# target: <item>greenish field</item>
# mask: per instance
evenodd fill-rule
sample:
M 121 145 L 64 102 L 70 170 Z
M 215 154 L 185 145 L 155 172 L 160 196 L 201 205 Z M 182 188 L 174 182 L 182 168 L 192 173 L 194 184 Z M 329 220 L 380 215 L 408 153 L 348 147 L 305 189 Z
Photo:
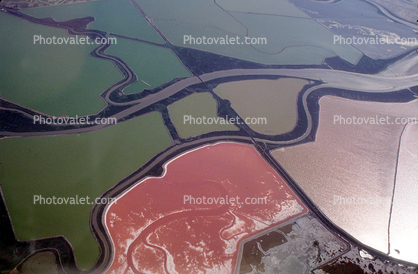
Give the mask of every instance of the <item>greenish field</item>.
M 105 107 L 105 102 L 98 95 L 123 77 L 111 62 L 90 57 L 88 53 L 96 47 L 92 45 L 54 45 L 34 44 L 34 35 L 42 35 L 42 37 L 74 37 L 67 34 L 65 30 L 30 23 L 4 13 L 0 13 L 0 37 L 7 37 L 7 39 L 0 39 L 0 83 L 0 95 L 5 99 L 32 109 L 51 115 L 59 116 L 64 115 L 72 116 L 93 114 L 98 112 Z
M 172 143 L 167 130 L 164 126 L 160 114 L 155 112 L 98 131 L 79 135 L 66 135 L 54 137 L 13 138 L 0 140 L 0 181 L 3 192 L 18 239 L 22 241 L 59 235 L 64 235 L 73 246 L 79 266 L 85 269 L 90 268 L 94 263 L 99 253 L 98 247 L 93 236 L 90 231 L 89 218 L 92 205 L 46 205 L 34 204 L 34 195 L 42 195 L 42 197 L 84 197 L 89 196 L 91 201 L 98 197 L 122 179 L 147 162 L 151 157 L 169 147 Z
M 257 14 L 249 14 L 234 12 L 230 12 L 234 17 L 248 27 L 248 37 L 267 37 L 267 45 L 253 45 L 256 49 L 269 54 L 276 54 L 287 48 L 300 47 L 311 47 L 314 51 L 317 47 L 327 54 L 323 57 L 339 56 L 343 59 L 355 65 L 362 56 L 362 53 L 352 46 L 347 44 L 338 45 L 333 43 L 333 39 L 334 33 L 312 19 L 296 18 L 281 16 L 272 16 Z M 305 51 L 301 51 L 295 50 L 293 55 L 285 57 L 289 58 L 288 62 L 291 62 L 291 58 L 302 55 L 306 64 L 311 64 L 315 61 L 311 59 L 310 54 Z
M 334 45 L 332 32 L 305 14 L 295 6 L 285 0 L 274 1 L 270 0 L 250 1 L 246 0 L 240 1 L 233 0 L 229 1 L 220 1 L 213 5 L 213 1 L 207 0 L 198 1 L 188 0 L 179 0 L 175 1 L 159 0 L 150 1 L 142 0 L 136 0 L 146 13 L 173 44 L 201 50 L 245 60 L 267 64 L 283 64 L 298 65 L 321 64 L 325 58 L 337 56 L 355 65 L 363 54 L 351 45 Z M 215 42 L 207 43 L 190 43 L 185 37 L 191 36 L 195 38 L 210 37 L 214 38 L 239 37 L 240 44 L 223 45 Z M 249 45 L 244 43 L 246 35 L 249 38 L 261 38 L 255 44 Z
M 191 75 L 185 68 L 171 50 L 164 48 L 124 39 L 118 39 L 118 45 L 112 45 L 106 52 L 107 54 L 119 56 L 121 58 L 133 69 L 138 78 L 138 81 L 124 90 L 124 93 L 127 94 L 139 92 L 146 88 L 148 89 L 157 87 L 177 77 L 187 77 Z
M 53 252 L 49 251 L 45 251 L 37 253 L 36 254 L 26 259 L 22 266 L 21 273 L 30 274 L 56 274 L 58 269 L 58 266 L 56 262 L 56 258 Z
M 258 13 L 258 14 L 279 15 L 297 17 L 306 18 L 310 18 L 307 15 L 288 1 L 286 0 L 260 0 L 256 1 L 250 0 L 216 0 L 216 3 L 224 9 L 230 11 Z
M 135 0 L 148 16 L 154 20 L 165 20 L 168 22 L 179 21 L 196 26 L 203 29 L 208 26 L 212 26 L 218 29 L 222 29 L 232 34 L 246 35 L 246 31 L 245 27 L 227 13 L 216 5 L 213 0 L 178 0 L 174 1 L 166 0 L 155 0 L 151 1 L 147 0 Z M 164 33 L 165 35 L 190 34 L 179 29 L 177 32 L 171 33 Z
M 95 21 L 88 25 L 88 29 L 94 29 L 142 39 L 159 43 L 163 43 L 163 41 L 135 8 L 130 4 L 128 0 L 103 0 L 72 4 L 38 8 L 23 10 L 22 12 L 33 17 L 40 18 L 52 17 L 57 21 L 63 21 L 90 16 L 95 17 Z
M 292 131 L 297 124 L 298 118 L 297 103 L 297 99 L 300 92 L 305 85 L 309 84 L 308 80 L 293 78 L 283 78 L 275 80 L 259 79 L 238 81 L 222 83 L 213 90 L 220 98 L 229 100 L 233 109 L 240 115 L 243 120 L 248 119 L 248 126 L 255 131 L 262 134 L 271 135 L 278 135 Z
M 168 107 L 170 116 L 177 131 L 182 138 L 186 138 L 214 131 L 238 130 L 238 128 L 231 124 L 225 124 L 221 125 L 219 121 L 218 124 L 213 123 L 209 125 L 200 124 L 189 122 L 184 123 L 184 116 L 190 115 L 195 118 L 209 117 L 216 118 L 217 117 L 217 104 L 210 93 L 197 93 L 189 96 L 172 104 Z

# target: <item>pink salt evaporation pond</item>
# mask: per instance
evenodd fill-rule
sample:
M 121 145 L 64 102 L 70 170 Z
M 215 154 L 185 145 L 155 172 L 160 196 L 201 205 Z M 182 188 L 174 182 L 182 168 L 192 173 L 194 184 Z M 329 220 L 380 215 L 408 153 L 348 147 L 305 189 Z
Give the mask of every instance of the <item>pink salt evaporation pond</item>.
M 240 242 L 263 231 L 307 212 L 306 208 L 278 174 L 261 156 L 253 146 L 226 142 L 201 147 L 180 155 L 165 164 L 163 176 L 159 177 L 148 177 L 138 182 L 121 195 L 107 208 L 104 221 L 114 247 L 114 256 L 107 273 L 233 273 L 235 270 Z

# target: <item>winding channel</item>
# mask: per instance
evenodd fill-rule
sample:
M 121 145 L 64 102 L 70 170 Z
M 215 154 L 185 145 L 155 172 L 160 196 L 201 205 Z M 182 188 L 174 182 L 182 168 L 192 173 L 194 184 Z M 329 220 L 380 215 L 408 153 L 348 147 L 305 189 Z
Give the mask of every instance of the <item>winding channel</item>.
M 406 76 L 399 76 L 387 77 L 379 75 L 368 75 L 351 72 L 322 69 L 235 69 L 212 72 L 183 79 L 155 93 L 140 99 L 127 102 L 114 102 L 110 97 L 113 92 L 128 86 L 137 80 L 136 75 L 123 60 L 117 57 L 105 54 L 105 50 L 111 45 L 103 44 L 93 50 L 92 56 L 113 62 L 120 72 L 124 75 L 124 79 L 114 84 L 100 95 L 108 105 L 121 106 L 126 108 L 111 116 L 119 120 L 129 116 L 143 109 L 168 98 L 191 86 L 230 77 L 243 76 L 276 76 L 301 78 L 309 80 L 320 80 L 322 84 L 309 88 L 303 93 L 301 107 L 307 118 L 307 126 L 303 133 L 298 137 L 289 140 L 279 141 L 267 141 L 276 144 L 290 144 L 299 142 L 309 136 L 312 130 L 312 116 L 308 108 L 307 98 L 314 91 L 325 88 L 336 88 L 354 91 L 359 91 L 372 93 L 393 92 L 412 87 L 418 85 L 418 74 Z M 148 244 L 146 240 L 150 233 L 163 224 L 175 219 L 191 216 L 207 216 L 211 214 L 218 215 L 229 210 L 224 206 L 208 210 L 194 210 L 175 213 L 153 223 L 143 230 L 128 249 L 128 262 L 131 269 L 136 273 L 141 273 L 133 266 L 132 255 L 135 247 L 142 242 L 146 245 L 156 248 L 155 246 Z M 67 22 L 58 22 L 30 17 L 12 9 L 5 8 L 8 13 L 33 23 L 68 29 L 71 34 L 95 36 L 102 38 L 106 37 L 101 31 L 89 30 L 72 26 Z M 61 135 L 85 133 L 101 129 L 108 125 L 96 125 L 75 129 L 63 125 L 61 130 L 45 132 L 14 132 L 0 131 L 0 138 L 15 137 L 44 136 Z M 101 213 L 102 208 L 94 205 L 91 219 L 92 225 L 97 235 L 104 243 L 101 264 L 97 265 L 96 272 L 105 269 L 112 256 L 107 237 L 100 227 Z M 106 195 L 111 195 L 112 191 L 122 191 L 127 184 L 137 180 L 134 176 L 128 179 L 126 183 L 120 184 Z M 197 143 L 209 142 L 210 138 L 195 141 Z M 266 142 L 266 140 L 259 138 L 252 138 L 257 142 Z M 381 6 L 372 3 L 389 17 Z M 2 107 L 2 109 L 23 112 L 16 109 Z M 241 140 L 249 141 L 249 137 L 242 137 Z M 179 146 L 187 147 L 192 144 L 184 144 Z M 33 116 L 25 112 L 26 116 L 33 118 Z M 415 27 L 412 23 L 406 22 Z M 226 134 L 223 138 L 229 137 Z
M 220 71 L 204 74 L 198 77 L 194 76 L 179 81 L 163 89 L 159 92 L 129 103 L 118 103 L 122 105 L 133 105 L 111 116 L 119 120 L 176 94 L 186 88 L 196 84 L 207 82 L 227 77 L 240 76 L 281 76 L 303 78 L 309 80 L 320 80 L 324 83 L 313 87 L 305 91 L 302 102 L 303 111 L 307 115 L 308 125 L 304 133 L 296 139 L 284 141 L 276 141 L 275 144 L 289 144 L 297 142 L 306 137 L 311 132 L 312 126 L 312 117 L 308 109 L 307 98 L 313 91 L 324 88 L 338 88 L 355 91 L 359 91 L 372 93 L 383 92 L 392 92 L 407 89 L 418 84 L 418 74 L 408 76 L 394 77 L 387 77 L 375 75 L 367 75 L 351 72 L 317 69 L 231 69 L 233 70 Z M 50 132 L 25 132 L 21 133 L 7 132 L 0 132 L 0 135 L 9 136 L 42 136 L 68 134 L 76 134 L 88 132 L 101 129 L 107 125 L 91 125 L 93 126 L 83 128 L 62 130 Z M 109 93 L 104 97 L 109 100 Z
M 307 98 L 313 91 L 324 88 L 335 88 L 373 93 L 378 92 L 392 92 L 410 88 L 418 84 L 418 74 L 410 75 L 406 76 L 390 77 L 379 75 L 369 75 L 352 72 L 313 68 L 301 69 L 235 69 L 212 72 L 186 78 L 174 83 L 154 94 L 151 94 L 143 98 L 126 102 L 118 102 L 112 101 L 110 97 L 113 92 L 128 86 L 137 80 L 136 75 L 128 65 L 118 57 L 103 53 L 111 45 L 107 44 L 103 44 L 94 49 L 91 55 L 94 57 L 112 61 L 125 78 L 114 84 L 100 95 L 108 105 L 121 106 L 125 106 L 125 109 L 109 117 L 115 118 L 119 120 L 170 97 L 180 92 L 185 89 L 194 85 L 229 77 L 240 76 L 271 76 L 292 77 L 301 78 L 309 80 L 318 80 L 323 83 L 310 88 L 304 92 L 302 100 L 302 108 L 307 117 L 307 127 L 303 134 L 296 138 L 291 140 L 277 141 L 269 141 L 276 144 L 290 144 L 298 142 L 308 136 L 312 129 L 312 117 L 308 109 L 307 102 Z M 72 26 L 70 21 L 64 22 L 59 22 L 43 19 L 34 18 L 14 10 L 6 8 L 7 12 L 22 19 L 29 21 L 33 23 L 68 29 L 70 34 L 96 36 L 103 38 L 106 36 L 101 32 L 94 30 L 88 30 L 79 25 L 74 24 L 75 19 Z M 59 125 L 60 130 L 43 132 L 14 132 L 0 131 L 1 138 L 10 137 L 18 137 L 41 136 L 76 134 L 84 133 L 101 129 L 108 125 L 100 124 L 75 129 L 66 125 Z M 18 111 L 17 109 L 9 108 L 1 108 L 13 111 Z M 26 116 L 33 118 L 33 115 L 27 114 Z M 264 139 L 256 138 L 258 142 Z

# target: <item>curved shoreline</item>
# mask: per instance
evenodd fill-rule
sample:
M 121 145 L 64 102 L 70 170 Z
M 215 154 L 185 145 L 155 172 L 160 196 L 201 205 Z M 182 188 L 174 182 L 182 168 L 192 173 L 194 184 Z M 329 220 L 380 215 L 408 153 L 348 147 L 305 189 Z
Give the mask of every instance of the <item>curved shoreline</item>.
M 312 133 L 315 129 L 316 118 L 309 108 L 308 97 L 316 92 L 333 89 L 343 90 L 349 92 L 361 92 L 373 94 L 384 93 L 388 94 L 408 89 L 418 81 L 418 75 L 414 75 L 398 77 L 385 77 L 377 75 L 366 75 L 352 72 L 338 71 L 322 69 L 235 69 L 206 73 L 199 76 L 194 76 L 180 80 L 164 88 L 160 91 L 140 99 L 121 103 L 111 100 L 111 94 L 115 91 L 125 87 L 138 80 L 136 75 L 121 58 L 104 54 L 109 45 L 100 45 L 90 53 L 93 57 L 110 60 L 119 70 L 125 78 L 105 90 L 100 96 L 105 100 L 107 106 L 122 106 L 126 108 L 110 116 L 122 120 L 148 108 L 195 85 L 209 83 L 233 77 L 249 77 L 253 76 L 268 77 L 273 76 L 302 78 L 320 82 L 320 84 L 308 88 L 301 93 L 301 100 L 298 104 L 299 113 L 306 115 L 306 127 L 301 135 L 283 140 L 272 140 L 266 139 L 261 136 L 254 137 L 254 134 L 236 135 L 223 133 L 219 134 L 207 134 L 190 140 L 178 145 L 174 145 L 165 151 L 157 155 L 144 166 L 127 177 L 101 196 L 104 197 L 115 197 L 115 193 L 120 193 L 143 176 L 147 176 L 149 172 L 183 151 L 210 143 L 222 141 L 233 141 L 241 143 L 249 143 L 255 146 L 263 156 L 285 179 L 298 195 L 327 227 L 333 228 L 346 238 L 374 254 L 387 258 L 393 261 L 408 265 L 414 265 L 388 256 L 363 245 L 349 235 L 347 235 L 329 221 L 287 174 L 281 166 L 275 162 L 269 154 L 269 149 L 262 147 L 262 144 L 283 146 L 302 142 L 312 137 Z M 93 268 L 87 271 L 93 273 L 101 273 L 108 263 L 111 256 L 111 250 L 106 233 L 103 229 L 102 219 L 103 205 L 94 205 L 91 214 L 91 226 L 95 236 L 99 240 L 102 253 Z M 64 126 L 62 130 L 43 132 L 0 132 L 1 138 L 14 137 L 45 136 L 85 133 L 104 128 L 105 124 L 75 129 Z M 99 31 L 70 27 L 68 22 L 58 22 L 42 19 L 37 20 L 44 20 L 45 25 L 68 29 L 69 33 L 79 35 L 96 35 L 102 38 L 106 35 Z M 20 18 L 39 24 L 21 16 L 21 14 L 15 12 Z M 9 108 L 2 108 L 7 110 L 22 111 Z M 34 118 L 27 113 L 23 115 Z

